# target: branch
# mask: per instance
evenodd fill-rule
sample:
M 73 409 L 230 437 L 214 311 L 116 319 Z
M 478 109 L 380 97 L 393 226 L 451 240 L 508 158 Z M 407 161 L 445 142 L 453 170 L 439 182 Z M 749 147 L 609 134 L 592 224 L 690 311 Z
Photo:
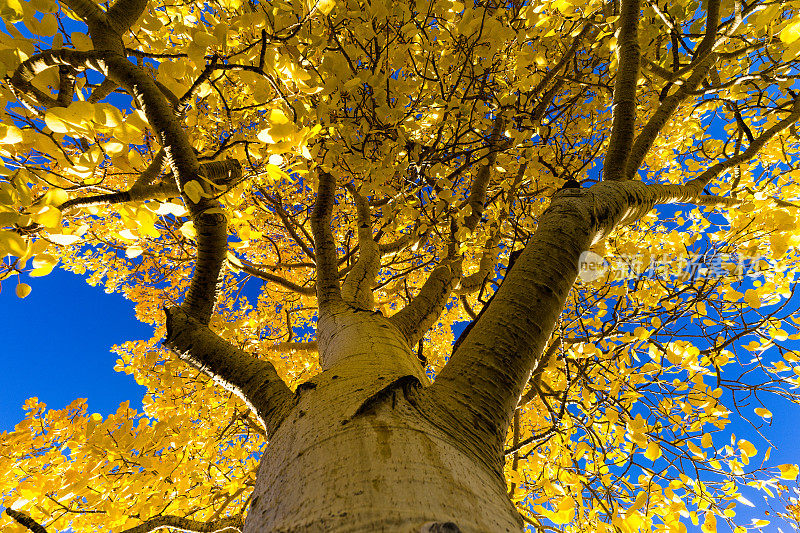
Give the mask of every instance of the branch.
M 570 46 L 555 66 L 545 73 L 542 79 L 531 92 L 535 95 L 542 92 L 550 81 L 554 78 L 576 53 L 578 48 L 586 35 L 591 31 L 593 35 L 589 38 L 593 41 L 599 32 L 598 27 L 591 22 L 587 22 L 573 41 Z
M 372 290 L 374 286 L 380 266 L 380 260 L 381 256 L 377 242 L 373 239 L 370 217 L 370 208 L 365 198 L 349 183 L 346 187 L 353 197 L 356 204 L 359 248 L 359 256 L 357 261 L 346 277 L 341 288 L 342 296 L 346 302 L 358 308 L 371 311 L 374 307 L 374 298 Z
M 619 22 L 619 34 L 617 47 L 618 55 L 618 68 L 614 91 L 612 109 L 613 119 L 609 144 L 603 167 L 603 180 L 620 180 L 625 178 L 624 173 L 633 140 L 636 115 L 636 89 L 638 81 L 640 62 L 640 47 L 638 41 L 638 29 L 640 13 L 640 0 L 622 0 L 622 7 Z
M 216 302 L 217 289 L 222 277 L 222 268 L 227 250 L 227 221 L 221 211 L 221 205 L 213 198 L 217 192 L 209 181 L 202 178 L 202 170 L 186 132 L 177 118 L 171 105 L 149 74 L 123 56 L 112 51 L 79 52 L 62 49 L 38 54 L 21 63 L 12 77 L 12 84 L 20 90 L 32 87 L 30 82 L 37 73 L 52 66 L 66 64 L 78 69 L 92 68 L 106 74 L 132 96 L 145 115 L 166 155 L 167 162 L 175 177 L 179 190 L 183 191 L 185 185 L 191 181 L 199 183 L 203 190 L 202 197 L 196 203 L 184 194 L 184 201 L 191 215 L 197 234 L 197 258 L 193 275 L 183 305 L 190 314 L 202 322 L 208 323 Z
M 433 270 L 418 293 L 411 302 L 389 319 L 406 337 L 409 344 L 413 346 L 422 338 L 427 330 L 433 325 L 444 308 L 456 283 L 461 271 L 461 258 L 448 258 Z
M 21 511 L 15 510 L 10 508 L 6 508 L 5 511 L 11 518 L 21 525 L 25 527 L 30 531 L 34 533 L 48 533 L 45 527 L 42 526 L 25 513 Z
M 58 208 L 63 212 L 72 209 L 91 206 L 116 204 L 136 201 L 157 200 L 163 200 L 180 196 L 177 186 L 174 182 L 162 182 L 157 184 L 119 192 L 101 194 L 84 197 L 74 198 L 66 201 Z
M 501 138 L 506 121 L 505 116 L 505 109 L 501 109 L 496 115 L 494 120 L 493 127 L 488 139 L 489 151 L 485 162 L 478 171 L 467 199 L 467 204 L 471 207 L 472 211 L 464 220 L 464 224 L 470 231 L 474 231 L 481 219 L 485 207 L 486 195 L 491 175 L 491 169 L 495 164 L 497 152 L 496 148 Z
M 260 191 L 273 207 L 281 220 L 282 223 L 290 235 L 311 260 L 316 260 L 316 257 L 313 251 L 295 229 L 294 222 L 290 216 L 282 206 L 280 196 L 274 197 L 271 196 L 259 188 Z M 301 225 L 299 225 L 300 230 L 305 232 L 305 228 Z
M 109 26 L 115 30 L 117 34 L 121 35 L 129 30 L 132 25 L 136 22 L 146 7 L 149 0 L 115 0 L 108 9 L 107 15 Z
M 110 79 L 106 77 L 92 92 L 89 97 L 87 101 L 91 103 L 96 103 L 105 98 L 119 87 L 117 83 Z
M 632 147 L 630 156 L 625 169 L 625 179 L 633 179 L 660 132 L 677 108 L 679 104 L 698 88 L 717 58 L 711 51 L 715 41 L 719 22 L 719 0 L 708 0 L 706 30 L 704 38 L 698 46 L 695 54 L 703 58 L 696 64 L 690 77 L 675 92 L 664 99 L 638 135 Z
M 333 208 L 336 185 L 334 176 L 320 169 L 318 173 L 319 179 L 319 186 L 315 206 L 310 220 L 315 244 L 316 268 L 317 279 L 316 284 L 316 290 L 320 315 L 342 301 L 337 263 L 337 253 L 336 246 L 331 228 L 331 217 Z
M 793 124 L 800 120 L 800 95 L 793 98 L 792 109 L 788 116 L 761 133 L 749 144 L 747 149 L 742 152 L 731 157 L 726 160 L 716 163 L 703 172 L 696 178 L 688 182 L 685 187 L 692 192 L 695 196 L 699 196 L 706 185 L 724 171 L 747 160 L 754 158 L 767 142 L 780 132 L 788 128 Z
M 284 342 L 264 348 L 269 351 L 290 352 L 313 352 L 318 351 L 318 341 L 310 341 L 308 342 Z
M 568 294 L 577 277 L 580 254 L 589 248 L 598 228 L 594 215 L 619 219 L 625 208 L 625 193 L 617 193 L 611 206 L 615 210 L 606 215 L 599 209 L 605 199 L 596 197 L 587 189 L 566 189 L 553 196 L 550 206 L 541 216 L 536 231 L 506 276 L 490 303 L 484 309 L 427 391 L 432 405 L 441 405 L 441 422 L 464 434 L 464 440 L 482 443 L 486 448 L 478 453 L 496 466 L 503 456 L 503 445 L 507 429 L 524 388 L 554 328 Z M 616 190 L 618 183 L 606 184 L 608 189 Z
M 165 515 L 152 518 L 141 524 L 125 530 L 119 533 L 148 533 L 159 529 L 170 528 L 185 532 L 194 533 L 221 533 L 229 531 L 242 531 L 243 527 L 243 520 L 241 516 L 228 517 L 209 522 L 204 522 L 176 516 Z
M 287 289 L 302 295 L 311 296 L 316 293 L 315 287 L 311 286 L 307 287 L 296 284 L 280 276 L 264 271 L 248 261 L 237 257 L 234 262 L 229 256 L 228 260 L 233 266 L 249 274 L 259 278 L 276 284 Z
M 114 54 L 105 61 L 109 76 L 120 84 L 136 100 L 156 134 L 160 145 L 164 148 L 167 162 L 181 191 L 190 180 L 199 183 L 203 189 L 202 197 L 195 203 L 186 194 L 182 195 L 195 227 L 197 235 L 197 258 L 193 275 L 182 306 L 189 314 L 201 322 L 207 324 L 215 306 L 218 286 L 221 282 L 227 249 L 227 222 L 220 203 L 214 199 L 217 192 L 212 183 L 202 177 L 203 172 L 188 136 L 176 116 L 171 104 L 146 72 L 120 55 Z
M 522 407 L 526 405 L 535 397 L 540 393 L 541 381 L 544 370 L 549 367 L 556 353 L 562 347 L 562 339 L 559 335 L 551 344 L 546 353 L 542 356 L 532 374 L 530 380 L 530 390 L 524 395 L 520 399 L 518 403 L 518 407 Z
M 104 53 L 93 51 L 87 52 L 65 49 L 59 50 L 50 50 L 33 56 L 19 64 L 10 79 L 10 88 L 19 101 L 35 115 L 41 115 L 40 111 L 35 108 L 36 104 L 42 106 L 46 109 L 60 105 L 58 101 L 34 86 L 31 82 L 36 75 L 52 67 L 68 67 L 79 72 L 90 68 L 101 71 Z
M 282 422 L 294 402 L 294 395 L 278 375 L 273 365 L 268 361 L 260 359 L 237 348 L 213 332 L 203 323 L 190 315 L 181 307 L 165 308 L 167 333 L 163 344 L 194 367 L 212 377 L 214 381 L 241 398 L 259 418 L 269 434 L 273 433 Z
M 168 175 L 161 181 L 155 184 L 151 183 L 157 178 L 163 167 L 164 151 L 160 150 L 146 170 L 141 173 L 134 183 L 127 191 L 123 191 L 69 199 L 58 207 L 61 211 L 88 206 L 105 205 L 137 201 L 160 200 L 179 197 L 181 195 L 177 185 L 172 175 Z M 241 178 L 241 164 L 235 160 L 221 161 L 200 164 L 201 174 L 213 182 L 220 188 L 228 188 Z
M 408 342 L 412 345 L 416 344 L 433 324 L 444 309 L 451 294 L 461 276 L 463 256 L 456 257 L 453 253 L 448 253 L 448 257 L 434 269 L 412 301 L 389 319 L 402 332 L 406 335 Z M 485 207 L 486 195 L 491 175 L 490 171 L 496 160 L 496 147 L 500 140 L 505 123 L 505 109 L 501 109 L 495 117 L 488 142 L 490 150 L 486 160 L 477 173 L 466 202 L 471 208 L 471 212 L 464 220 L 464 226 L 473 232 L 481 219 Z
M 500 252 L 498 246 L 500 241 L 501 233 L 500 225 L 498 225 L 486 242 L 479 264 L 478 270 L 471 274 L 462 278 L 455 293 L 459 295 L 463 295 L 473 293 L 480 289 L 492 273 Z
M 462 278 L 458 288 L 455 292 L 460 295 L 471 293 L 480 289 L 493 271 L 499 257 L 499 251 L 497 248 L 499 244 L 502 232 L 502 226 L 508 215 L 508 207 L 504 207 L 501 212 L 495 224 L 496 227 L 487 241 L 479 263 L 479 267 L 477 271 L 470 275 Z M 516 191 L 523 179 L 529 163 L 526 160 L 519 168 L 511 187 L 508 192 L 509 196 L 513 197 Z
M 633 144 L 625 172 L 625 179 L 633 179 L 660 132 L 674 113 L 680 103 L 688 97 L 699 87 L 716 58 L 712 53 L 697 67 L 689 78 L 673 93 L 663 99 L 658 108 L 645 125 Z
M 650 211 L 656 203 L 696 201 L 706 184 L 725 169 L 754 157 L 768 140 L 800 119 L 800 96 L 794 100 L 790 115 L 759 135 L 744 152 L 714 165 L 698 177 L 684 185 L 660 184 L 648 185 L 636 180 L 599 182 L 589 189 L 564 189 L 555 194 L 548 209 L 541 215 L 536 231 L 492 299 L 425 394 L 427 405 L 440 407 L 432 416 L 464 437 L 463 441 L 483 443 L 484 449 L 470 448 L 481 457 L 500 467 L 503 454 L 502 447 L 514 410 L 533 370 L 542 359 L 541 355 L 577 275 L 580 254 L 604 238 L 619 225 L 635 221 Z

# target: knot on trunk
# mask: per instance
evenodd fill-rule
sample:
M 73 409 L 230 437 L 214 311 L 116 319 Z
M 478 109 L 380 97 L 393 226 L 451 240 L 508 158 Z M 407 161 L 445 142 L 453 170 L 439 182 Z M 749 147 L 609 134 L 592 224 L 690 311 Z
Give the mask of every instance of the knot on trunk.
M 420 528 L 419 533 L 460 533 L 461 530 L 459 528 L 455 523 L 451 522 L 427 522 Z

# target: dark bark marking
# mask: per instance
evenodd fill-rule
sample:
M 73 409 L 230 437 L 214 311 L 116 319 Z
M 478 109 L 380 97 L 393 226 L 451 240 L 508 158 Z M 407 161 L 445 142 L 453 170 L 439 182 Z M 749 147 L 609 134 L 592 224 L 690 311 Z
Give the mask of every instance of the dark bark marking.
M 420 530 L 420 533 L 461 533 L 461 531 L 455 523 L 447 521 L 449 522 L 429 522 L 423 525 Z
M 367 398 L 362 403 L 351 418 L 352 419 L 358 416 L 373 412 L 381 402 L 385 401 L 392 397 L 398 388 L 402 388 L 403 394 L 407 397 L 412 390 L 422 387 L 418 378 L 412 375 L 406 375 L 396 379 L 380 390 Z

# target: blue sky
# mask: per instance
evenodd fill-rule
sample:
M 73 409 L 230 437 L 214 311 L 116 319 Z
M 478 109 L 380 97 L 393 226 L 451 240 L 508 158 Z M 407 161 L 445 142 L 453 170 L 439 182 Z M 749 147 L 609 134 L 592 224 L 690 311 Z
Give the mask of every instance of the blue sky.
M 112 345 L 129 340 L 151 338 L 153 327 L 136 321 L 131 303 L 118 294 L 105 294 L 102 288 L 90 286 L 80 276 L 56 268 L 48 277 L 22 279 L 34 288 L 28 298 L 20 299 L 14 293 L 16 278 L 3 280 L 0 295 L 0 321 L 2 325 L 4 346 L 0 360 L 7 378 L 0 389 L 0 431 L 9 431 L 25 416 L 21 406 L 27 398 L 35 396 L 55 410 L 62 408 L 76 398 L 88 398 L 88 410 L 106 415 L 115 412 L 122 401 L 129 400 L 131 407 L 140 410 L 145 387 L 137 385 L 132 377 L 112 370 L 117 356 L 109 351 Z

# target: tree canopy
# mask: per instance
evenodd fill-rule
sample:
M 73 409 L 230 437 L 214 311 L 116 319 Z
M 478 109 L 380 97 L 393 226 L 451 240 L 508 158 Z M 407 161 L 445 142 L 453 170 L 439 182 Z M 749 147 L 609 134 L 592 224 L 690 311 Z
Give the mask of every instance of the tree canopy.
M 356 307 L 389 316 L 414 346 L 430 378 L 439 375 L 454 350 L 453 325 L 476 319 L 547 214 L 561 208 L 551 199 L 589 193 L 604 199 L 619 181 L 627 204 L 591 243 L 591 258 L 606 258 L 606 267 L 582 275 L 552 319 L 556 325 L 518 399 L 504 449 L 508 493 L 525 519 L 542 530 L 585 531 L 715 531 L 719 521 L 755 528 L 768 520 L 740 523 L 736 518 L 745 485 L 785 498 L 799 467 L 769 462 L 769 444 L 735 437 L 730 422 L 746 420 L 757 430 L 770 423 L 769 396 L 800 403 L 800 320 L 797 290 L 800 192 L 800 1 L 474 1 L 186 1 L 2 0 L 0 43 L 0 225 L 2 287 L 24 298 L 55 267 L 71 270 L 132 300 L 139 319 L 155 326 L 153 338 L 116 345 L 117 368 L 148 388 L 142 413 L 124 404 L 111 416 L 87 413 L 85 399 L 55 410 L 31 397 L 24 421 L 0 437 L 0 487 L 8 513 L 0 522 L 3 531 L 24 531 L 29 519 L 49 530 L 142 532 L 168 526 L 206 532 L 242 524 L 271 422 L 227 388 L 162 346 L 168 309 L 180 304 L 186 319 L 207 323 L 219 339 L 253 355 L 293 390 L 320 371 L 316 330 L 318 313 L 332 287 Z M 778 511 L 797 522 L 797 501 Z

